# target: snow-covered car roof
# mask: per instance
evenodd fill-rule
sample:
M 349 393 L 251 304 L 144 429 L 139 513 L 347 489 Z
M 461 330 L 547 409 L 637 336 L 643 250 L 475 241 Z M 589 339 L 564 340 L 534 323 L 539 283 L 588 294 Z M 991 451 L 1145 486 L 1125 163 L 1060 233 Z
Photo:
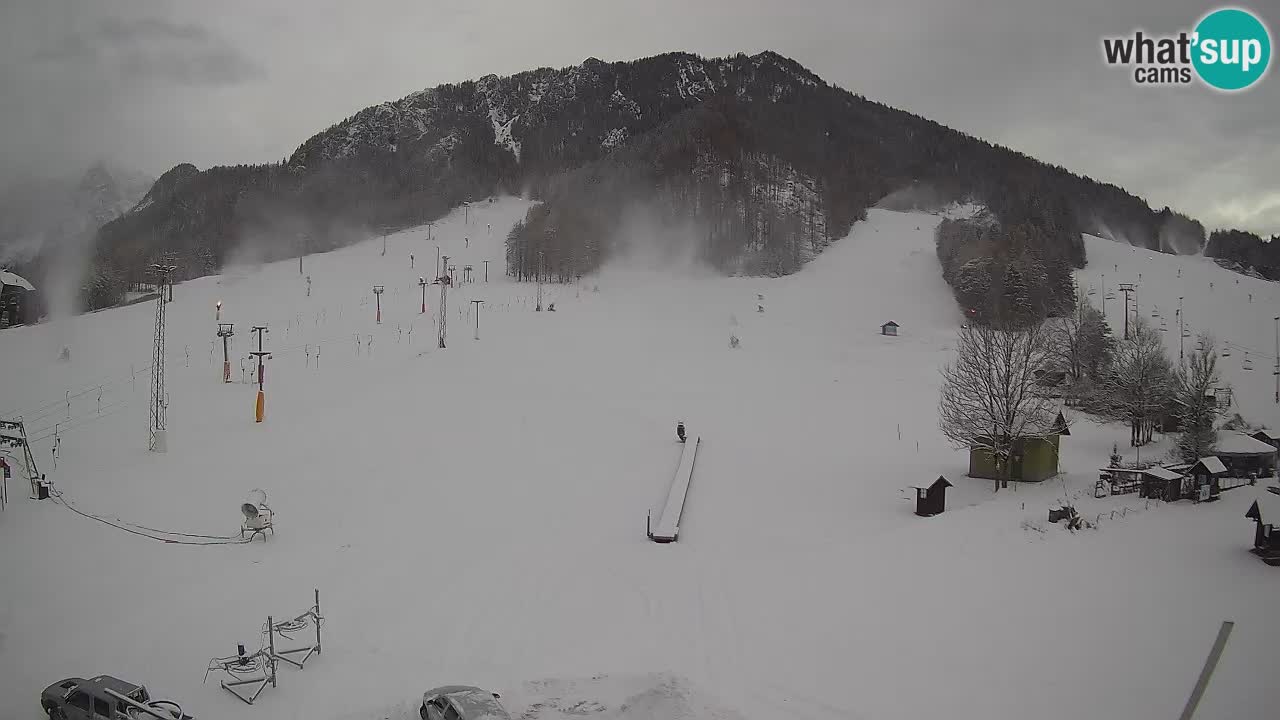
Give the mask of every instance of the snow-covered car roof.
M 477 687 L 456 685 L 436 688 L 424 694 L 424 700 L 443 695 L 449 698 L 459 710 L 465 720 L 510 720 L 510 716 L 497 700 L 492 693 Z

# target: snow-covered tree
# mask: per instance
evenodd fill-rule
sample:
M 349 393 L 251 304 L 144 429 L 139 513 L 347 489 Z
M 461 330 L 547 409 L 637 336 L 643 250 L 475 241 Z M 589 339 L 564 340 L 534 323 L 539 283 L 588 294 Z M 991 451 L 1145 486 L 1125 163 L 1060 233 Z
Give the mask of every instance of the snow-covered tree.
M 1176 372 L 1175 395 L 1174 399 L 1182 431 L 1176 443 L 1176 452 L 1182 461 L 1191 462 L 1211 454 L 1217 440 L 1216 422 L 1222 413 L 1215 400 L 1214 391 L 1221 381 L 1216 366 L 1218 357 L 1213 338 L 1206 334 L 1199 337 L 1199 348 L 1191 354 L 1186 364 Z
M 1129 337 L 1118 341 L 1115 347 L 1113 361 L 1098 386 L 1097 404 L 1102 413 L 1113 419 L 1127 422 L 1131 427 L 1131 446 L 1140 446 L 1149 440 L 1151 431 L 1162 412 L 1169 407 L 1174 372 L 1158 332 L 1142 318 L 1138 318 L 1131 325 Z
M 1011 470 L 1010 458 L 1016 442 L 1023 438 L 1044 437 L 1052 434 L 1056 407 L 1054 400 L 1039 392 L 1036 371 L 1045 368 L 1053 358 L 1051 334 L 1042 323 L 1018 330 L 1007 330 L 971 323 L 960 330 L 956 358 L 943 369 L 943 384 L 939 408 L 940 429 L 946 438 L 958 448 L 987 450 L 993 456 L 999 474 L 1007 480 Z
M 1074 385 L 1079 386 L 1084 380 L 1096 381 L 1108 362 L 1112 344 L 1111 332 L 1102 313 L 1081 297 L 1077 302 L 1075 310 L 1063 317 L 1052 320 L 1054 346 L 1057 366 L 1069 375 Z

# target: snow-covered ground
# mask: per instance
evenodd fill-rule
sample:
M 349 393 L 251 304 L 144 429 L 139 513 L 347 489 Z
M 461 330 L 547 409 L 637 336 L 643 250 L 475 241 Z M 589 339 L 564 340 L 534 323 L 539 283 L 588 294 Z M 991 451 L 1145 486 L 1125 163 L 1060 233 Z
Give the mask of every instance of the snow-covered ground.
M 1190 336 L 1182 339 L 1184 353 L 1195 349 L 1198 335 L 1204 331 L 1213 335 L 1220 352 L 1230 352 L 1218 364 L 1224 380 L 1234 388 L 1235 410 L 1250 420 L 1280 430 L 1280 404 L 1275 403 L 1277 325 L 1274 318 L 1280 315 L 1280 284 L 1227 271 L 1206 257 L 1169 255 L 1085 235 L 1088 266 L 1076 275 L 1080 288 L 1093 291 L 1088 300 L 1099 308 L 1106 296 L 1105 312 L 1118 337 L 1123 332 L 1125 297 L 1118 289 L 1121 282 L 1134 285 L 1129 311 L 1141 316 L 1156 328 L 1165 327 L 1166 345 L 1175 361 L 1179 355 L 1178 308 L 1182 297 L 1183 326 Z M 1243 370 L 1246 355 L 1252 370 Z
M 0 333 L 0 415 L 24 414 L 43 470 L 80 510 L 151 527 L 210 536 L 237 533 L 245 494 L 262 487 L 277 515 L 275 537 L 248 545 L 187 546 L 161 543 L 82 518 L 56 503 L 28 501 L 21 481 L 10 481 L 11 504 L 0 516 L 0 719 L 39 718 L 38 691 L 62 677 L 108 673 L 144 683 L 200 718 L 412 719 L 420 692 L 440 684 L 469 683 L 499 691 L 516 718 L 775 718 L 1172 718 L 1182 707 L 1222 619 L 1238 623 L 1198 718 L 1265 718 L 1280 706 L 1280 692 L 1264 670 L 1280 641 L 1273 611 L 1280 575 L 1248 554 L 1253 525 L 1242 517 L 1254 489 L 1232 490 L 1218 504 L 1149 507 L 1129 498 L 1084 499 L 1121 429 L 1079 422 L 1064 441 L 1063 477 L 993 495 L 988 481 L 966 479 L 967 455 L 948 448 L 935 427 L 939 367 L 949 359 L 960 317 L 940 274 L 931 236 L 938 217 L 878 210 L 798 275 L 773 280 L 726 278 L 692 268 L 614 267 L 577 285 L 546 288 L 556 312 L 533 312 L 534 287 L 504 278 L 502 240 L 528 204 L 504 198 L 435 223 L 431 243 L 424 228 L 370 241 L 304 260 L 311 296 L 294 260 L 179 284 L 168 317 L 169 453 L 146 452 L 151 302 Z M 318 587 L 326 620 L 323 652 L 302 671 L 286 668 L 252 708 L 202 678 L 209 658 L 256 646 L 265 616 L 292 617 L 308 606 Z M 680 455 L 673 429 L 680 418 L 702 442 L 678 543 L 658 546 L 644 538 L 645 512 L 659 512 Z M 250 345 L 249 325 L 267 324 L 266 423 L 253 423 L 254 386 L 221 383 L 214 305 L 221 299 L 223 321 L 234 321 L 233 379 Z M 419 315 L 418 275 L 431 276 L 436 240 L 454 264 L 491 277 L 450 293 L 447 349 L 437 349 L 431 316 Z M 1269 322 L 1277 294 L 1238 306 L 1188 285 L 1189 321 L 1230 322 L 1235 343 Z M 909 488 L 942 475 L 954 482 L 945 515 L 916 518 Z M 1042 520 L 1061 498 L 1076 499 L 1100 527 L 1074 536 Z M 1143 258 L 1142 298 L 1157 268 L 1236 279 L 1195 259 Z M 1090 245 L 1090 274 L 1137 256 L 1126 247 Z M 1239 398 L 1247 414 L 1265 412 L 1264 398 Z M 485 299 L 476 341 L 470 299 Z M 386 285 L 378 326 L 372 285 Z M 887 320 L 901 324 L 899 338 L 878 335 Z M 61 443 L 55 470 L 51 451 L 55 422 Z

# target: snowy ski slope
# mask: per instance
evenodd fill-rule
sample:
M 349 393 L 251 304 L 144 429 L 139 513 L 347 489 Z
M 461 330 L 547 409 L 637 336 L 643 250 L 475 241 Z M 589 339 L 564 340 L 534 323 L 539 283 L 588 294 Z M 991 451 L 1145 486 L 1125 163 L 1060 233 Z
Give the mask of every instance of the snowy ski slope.
M 1182 296 L 1183 325 L 1190 336 L 1183 339 L 1183 352 L 1194 350 L 1199 332 L 1211 333 L 1220 352 L 1231 352 L 1218 363 L 1224 380 L 1233 387 L 1237 410 L 1250 420 L 1280 429 L 1280 406 L 1275 403 L 1276 316 L 1280 316 L 1280 283 L 1253 278 L 1226 270 L 1206 257 L 1174 256 L 1085 235 L 1088 266 L 1076 275 L 1080 287 L 1096 291 L 1088 300 L 1097 307 L 1103 307 L 1103 285 L 1116 297 L 1105 301 L 1105 311 L 1117 336 L 1123 333 L 1124 295 L 1116 290 L 1121 282 L 1134 285 L 1130 309 L 1158 328 L 1164 319 L 1166 345 L 1175 360 L 1179 354 L 1177 311 Z M 1243 370 L 1246 352 L 1252 371 Z
M 931 236 L 938 217 L 878 211 L 798 274 L 773 280 L 725 278 L 694 268 L 612 267 L 576 286 L 547 287 L 557 312 L 533 313 L 534 287 L 504 278 L 502 238 L 529 205 L 508 197 L 438 221 L 431 232 L 456 266 L 491 261 L 489 279 L 451 293 L 448 349 L 437 350 L 431 317 L 419 315 L 419 275 L 430 276 L 436 248 L 421 228 L 370 241 L 303 260 L 312 295 L 293 260 L 179 284 L 168 312 L 169 453 L 146 452 L 147 383 L 154 305 L 144 304 L 0 332 L 0 415 L 24 414 L 43 470 L 81 511 L 161 529 L 203 535 L 236 534 L 244 495 L 262 487 L 275 511 L 276 533 L 266 544 L 202 546 L 165 544 L 90 521 L 55 503 L 27 501 L 20 481 L 9 486 L 17 500 L 0 515 L 0 719 L 36 719 L 40 689 L 61 677 L 105 673 L 145 683 L 203 720 L 231 718 L 413 719 L 423 689 L 460 682 L 497 690 L 518 717 L 887 719 L 1166 718 L 1177 715 L 1223 618 L 1238 624 L 1200 711 L 1204 718 L 1267 718 L 1280 703 L 1280 691 L 1262 670 L 1280 642 L 1273 609 L 1280 576 L 1249 555 L 1248 488 L 1211 506 L 1141 507 L 1078 536 L 1042 522 L 1048 507 L 1088 491 L 1122 429 L 1079 422 L 1064 442 L 1062 478 L 992 496 L 989 482 L 964 478 L 968 457 L 947 447 L 935 427 L 939 367 L 950 358 L 959 315 L 939 271 Z M 266 615 L 292 617 L 309 604 L 318 587 L 327 619 L 324 652 L 248 707 L 202 678 L 208 659 L 256 645 Z M 1224 339 L 1261 348 L 1277 293 L 1241 307 L 1217 293 L 1236 277 L 1196 259 L 1154 256 L 1092 241 L 1083 281 L 1120 262 L 1144 273 L 1139 298 L 1175 291 L 1156 275 L 1184 270 L 1189 321 L 1225 324 Z M 703 438 L 677 544 L 649 543 L 641 524 L 668 492 L 677 418 Z M 267 324 L 266 423 L 253 423 L 253 386 L 221 383 L 214 306 L 221 299 L 223 321 L 234 321 L 233 377 L 238 380 L 253 324 Z M 909 489 L 944 474 L 954 483 L 943 516 L 915 518 Z M 1262 371 L 1242 379 L 1241 408 L 1267 421 Z M 1090 515 L 1135 504 L 1133 497 L 1090 501 Z M 374 324 L 373 284 L 384 284 L 382 325 Z M 484 299 L 477 342 L 470 300 Z M 901 324 L 899 338 L 878 335 L 887 320 Z M 55 428 L 61 443 L 55 471 L 51 450 Z

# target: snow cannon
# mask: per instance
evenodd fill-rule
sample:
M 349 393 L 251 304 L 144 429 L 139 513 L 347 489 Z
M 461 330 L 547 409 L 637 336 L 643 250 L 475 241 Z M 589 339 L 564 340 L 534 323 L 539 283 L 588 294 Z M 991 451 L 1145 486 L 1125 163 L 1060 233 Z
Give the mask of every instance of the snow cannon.
M 256 536 L 261 535 L 265 542 L 267 531 L 273 533 L 273 514 L 267 503 L 266 493 L 260 489 L 253 489 L 241 505 L 241 511 L 244 516 L 241 534 L 242 538 L 247 534 L 250 541 Z

